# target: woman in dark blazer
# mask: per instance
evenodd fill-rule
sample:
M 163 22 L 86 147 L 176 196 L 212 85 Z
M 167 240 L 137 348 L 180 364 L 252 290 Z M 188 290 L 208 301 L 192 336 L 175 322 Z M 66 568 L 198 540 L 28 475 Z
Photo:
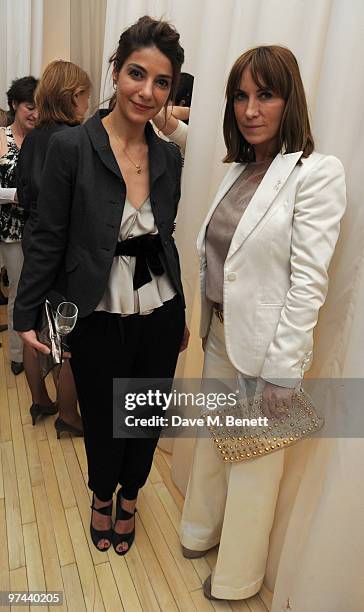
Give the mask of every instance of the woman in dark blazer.
M 49 64 L 45 69 L 36 91 L 35 99 L 38 115 L 36 126 L 24 143 L 20 153 L 17 168 L 17 193 L 20 204 L 26 212 L 26 219 L 22 243 L 23 250 L 25 257 L 32 239 L 32 233 L 37 221 L 37 203 L 47 150 L 52 135 L 81 123 L 87 111 L 91 85 L 90 79 L 85 71 L 75 64 L 60 59 Z M 75 435 L 83 435 L 81 419 L 77 411 L 77 395 L 71 369 L 68 360 L 64 362 L 59 375 L 59 379 L 55 381 L 57 389 L 57 401 L 55 406 L 49 396 L 40 371 L 38 358 L 27 344 L 24 344 L 24 367 L 32 398 L 32 405 L 30 409 L 33 425 L 39 417 L 60 411 L 55 423 L 58 438 L 63 430 Z M 64 290 L 62 286 L 57 286 L 58 291 L 61 296 Z
M 76 383 L 84 429 L 90 488 L 93 492 L 91 535 L 94 544 L 101 550 L 108 550 L 112 541 L 117 554 L 126 554 L 134 539 L 134 513 L 138 491 L 148 477 L 158 436 L 139 438 L 113 438 L 112 402 L 113 398 L 113 378 L 173 378 L 179 351 L 182 347 L 185 327 L 184 302 L 178 255 L 172 236 L 180 193 L 181 155 L 177 146 L 159 139 L 149 122 L 174 95 L 184 57 L 177 31 L 167 23 L 143 17 L 121 35 L 117 50 L 110 60 L 117 102 L 112 111 L 100 111 L 83 125 L 54 135 L 49 146 L 38 202 L 38 220 L 33 232 L 20 283 L 16 305 L 15 326 L 29 346 L 44 351 L 45 347 L 37 341 L 34 329 L 40 306 L 62 270 L 66 277 L 66 298 L 79 306 L 79 320 L 69 339 L 72 356 L 71 363 Z M 112 496 L 119 482 L 122 488 L 118 492 L 114 530 L 111 523 Z

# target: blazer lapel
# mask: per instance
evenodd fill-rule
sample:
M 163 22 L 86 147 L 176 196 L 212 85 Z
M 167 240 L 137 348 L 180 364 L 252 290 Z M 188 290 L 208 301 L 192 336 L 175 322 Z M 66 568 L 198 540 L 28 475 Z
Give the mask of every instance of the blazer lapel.
M 101 109 L 94 114 L 84 125 L 94 148 L 97 152 L 101 160 L 105 166 L 119 178 L 123 178 L 110 145 L 108 134 L 101 121 L 110 111 L 106 109 Z
M 216 208 L 220 202 L 245 168 L 246 164 L 237 163 L 230 167 L 223 180 L 202 225 L 197 238 L 197 247 L 200 257 L 203 257 L 205 253 L 205 236 L 207 227 Z
M 280 153 L 275 157 L 249 204 L 237 227 L 233 237 L 227 257 L 230 258 L 243 243 L 259 223 L 269 209 L 275 199 L 286 182 L 301 156 L 303 151 L 283 155 Z
M 116 160 L 110 145 L 108 134 L 101 121 L 110 111 L 105 109 L 101 109 L 84 124 L 94 148 L 97 152 L 104 165 L 119 178 L 123 178 Z M 155 133 L 153 128 L 148 121 L 145 128 L 145 134 L 148 145 L 149 153 L 149 164 L 150 186 L 151 189 L 156 180 L 166 171 L 166 160 L 162 145 L 160 147 L 159 139 Z

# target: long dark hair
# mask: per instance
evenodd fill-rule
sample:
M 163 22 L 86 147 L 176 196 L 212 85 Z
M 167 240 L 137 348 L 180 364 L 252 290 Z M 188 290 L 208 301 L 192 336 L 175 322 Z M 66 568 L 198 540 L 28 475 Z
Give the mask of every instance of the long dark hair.
M 223 162 L 246 162 L 254 160 L 254 149 L 245 139 L 239 130 L 234 111 L 234 95 L 240 84 L 241 77 L 245 69 L 249 67 L 253 80 L 258 87 L 267 87 L 285 100 L 285 106 L 278 135 L 278 151 L 284 149 L 286 153 L 303 151 L 303 157 L 308 157 L 314 149 L 314 142 L 311 131 L 306 98 L 297 60 L 290 50 L 281 46 L 273 45 L 256 47 L 247 51 L 238 58 L 232 68 L 228 80 L 226 90 L 226 103 L 223 127 L 224 136 L 227 152 Z
M 126 60 L 133 52 L 143 48 L 154 46 L 170 60 L 173 72 L 171 88 L 167 102 L 174 99 L 177 89 L 182 65 L 184 61 L 184 51 L 179 42 L 180 35 L 172 25 L 165 21 L 152 19 L 150 16 L 143 16 L 138 21 L 123 32 L 120 37 L 117 49 L 110 58 L 109 62 L 112 66 L 114 73 L 118 74 Z

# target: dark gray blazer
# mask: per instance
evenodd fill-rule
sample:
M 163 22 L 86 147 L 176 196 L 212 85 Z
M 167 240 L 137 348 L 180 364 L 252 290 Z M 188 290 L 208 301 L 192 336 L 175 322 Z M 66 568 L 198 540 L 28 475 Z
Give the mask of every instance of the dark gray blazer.
M 27 246 L 31 235 L 32 229 L 36 224 L 37 216 L 37 205 L 41 180 L 44 168 L 45 160 L 50 140 L 55 133 L 65 129 L 70 129 L 70 126 L 60 123 L 50 123 L 52 124 L 39 128 L 34 128 L 25 138 L 20 151 L 16 171 L 16 179 L 17 195 L 19 204 L 25 211 L 26 219 L 22 242 L 23 252 Z
M 126 186 L 110 146 L 108 135 L 100 120 L 109 112 L 101 109 L 83 125 L 57 133 L 51 138 L 44 167 L 38 200 L 38 219 L 32 231 L 32 239 L 26 254 L 14 309 L 14 328 L 19 331 L 33 329 L 36 323 L 40 307 L 48 293 L 56 286 L 59 276 L 65 276 L 65 298 L 77 304 L 80 318 L 92 313 L 102 297 L 107 284 L 117 241 L 125 202 Z M 145 131 L 149 152 L 150 198 L 157 228 L 162 241 L 163 251 L 160 255 L 164 268 L 177 292 L 184 302 L 178 254 L 172 235 L 180 195 L 181 155 L 177 146 L 158 138 L 151 125 L 147 123 Z

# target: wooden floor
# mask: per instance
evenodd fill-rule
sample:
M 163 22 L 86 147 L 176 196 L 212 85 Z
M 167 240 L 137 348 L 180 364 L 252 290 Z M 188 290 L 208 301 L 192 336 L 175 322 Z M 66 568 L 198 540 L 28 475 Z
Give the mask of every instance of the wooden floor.
M 265 592 L 248 600 L 236 602 L 210 602 L 203 596 L 202 583 L 211 572 L 216 559 L 216 550 L 210 551 L 205 558 L 191 561 L 182 557 L 178 536 L 183 497 L 170 479 L 170 455 L 157 450 L 148 483 L 139 495 L 135 543 L 126 557 L 119 557 L 112 551 L 105 553 L 98 552 L 92 544 L 89 537 L 90 496 L 87 486 L 86 462 L 83 440 L 66 436 L 61 441 L 57 441 L 53 424 L 54 416 L 32 426 L 29 414 L 31 400 L 24 373 L 14 378 L 10 370 L 7 348 L 7 333 L 1 333 L 0 357 L 0 590 L 33 590 L 62 591 L 64 595 L 64 605 L 53 609 L 80 612 L 87 610 L 115 612 L 124 610 L 128 612 L 149 611 L 203 611 L 267 612 L 270 604 L 269 594 Z M 0 306 L 0 323 L 6 322 L 6 308 Z M 45 608 L 23 606 L 16 610 L 37 610 Z

